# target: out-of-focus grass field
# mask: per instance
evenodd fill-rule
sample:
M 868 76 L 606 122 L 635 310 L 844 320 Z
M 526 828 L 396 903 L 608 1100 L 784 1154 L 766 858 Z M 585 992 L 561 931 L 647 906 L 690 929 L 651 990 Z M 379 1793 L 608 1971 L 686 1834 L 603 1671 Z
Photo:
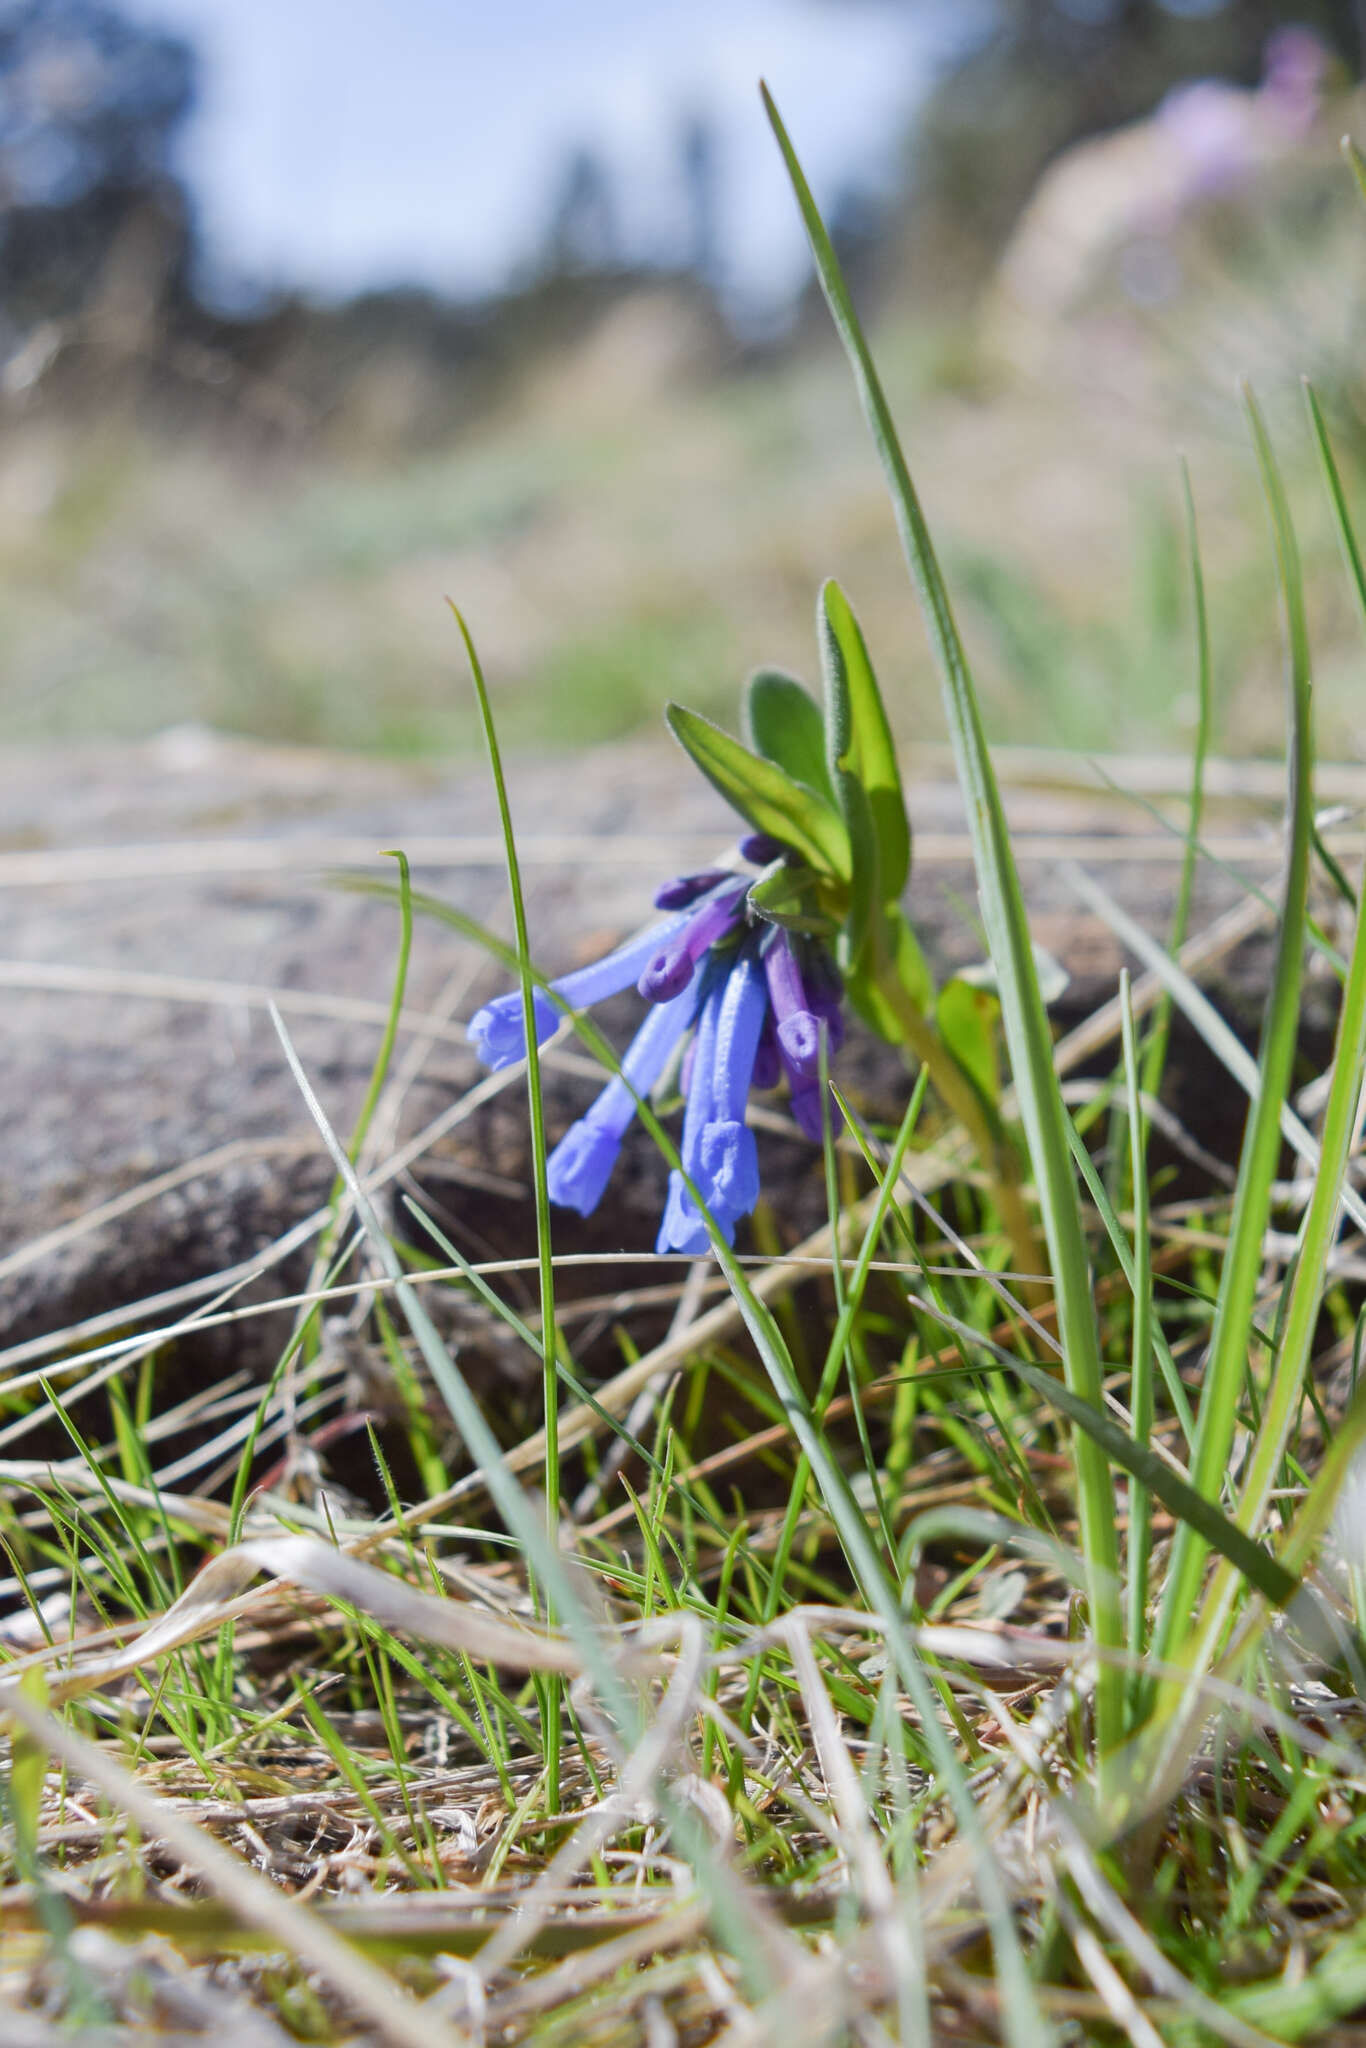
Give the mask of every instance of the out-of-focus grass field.
M 808 666 L 814 589 L 834 573 L 860 606 L 893 703 L 938 737 L 938 698 L 877 476 L 834 345 L 821 338 L 757 360 L 719 347 L 686 299 L 662 284 L 623 297 L 588 338 L 557 349 L 552 335 L 481 416 L 444 442 L 341 431 L 282 446 L 266 435 L 157 424 L 132 404 L 84 404 L 77 419 L 42 400 L 8 415 L 0 441 L 0 626 L 6 647 L 5 740 L 138 735 L 190 719 L 283 741 L 447 753 L 475 745 L 476 731 L 445 595 L 470 618 L 494 684 L 506 744 L 540 751 L 588 743 L 653 723 L 671 694 L 723 713 L 743 672 L 761 661 Z M 1362 478 L 1353 339 L 1366 244 L 1347 173 L 1333 165 L 1316 172 L 1311 233 L 1293 207 L 1205 225 L 1181 246 L 1178 291 L 1157 309 L 1110 297 L 1054 335 L 1034 336 L 1029 373 L 1001 366 L 981 310 L 944 319 L 888 255 L 875 330 L 880 359 L 915 460 L 998 739 L 1105 749 L 1181 748 L 1192 712 L 1192 661 L 1176 459 L 1189 458 L 1212 591 L 1222 750 L 1274 750 L 1282 727 L 1274 598 L 1265 525 L 1235 385 L 1247 373 L 1268 409 L 1296 501 L 1319 637 L 1318 712 L 1324 754 L 1354 749 L 1359 667 L 1350 612 L 1304 425 L 1297 378 L 1306 361 L 1316 369 L 1353 486 Z

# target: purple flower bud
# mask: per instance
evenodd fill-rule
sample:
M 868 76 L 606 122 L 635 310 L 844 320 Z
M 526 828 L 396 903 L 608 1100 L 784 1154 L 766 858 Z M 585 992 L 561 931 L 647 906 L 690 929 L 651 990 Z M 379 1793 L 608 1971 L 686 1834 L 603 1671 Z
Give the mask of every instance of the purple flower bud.
M 638 982 L 639 991 L 646 1000 L 658 1003 L 671 1000 L 688 987 L 700 956 L 737 924 L 744 885 L 739 883 L 734 886 L 719 889 L 705 901 L 644 967 Z
M 776 931 L 765 947 L 764 967 L 776 1022 L 777 1039 L 792 1076 L 802 1080 L 813 1078 L 819 1071 L 821 1025 L 828 1031 L 827 1057 L 832 1056 L 844 1036 L 833 967 L 827 973 L 822 966 L 823 954 L 808 947 L 800 961 L 796 944 L 786 931 Z
M 814 1143 L 822 1144 L 824 1135 L 820 1084 L 796 1079 L 791 1091 L 789 1106 L 794 1119 L 804 1134 Z
M 804 1077 L 819 1075 L 821 1019 L 810 1010 L 793 1011 L 778 1023 L 776 1029 L 778 1042 L 792 1070 Z
M 750 832 L 739 841 L 739 850 L 744 859 L 754 865 L 764 867 L 789 851 L 785 844 L 770 834 L 759 832 Z
M 640 994 L 648 1001 L 662 1003 L 672 1000 L 689 985 L 695 970 L 695 957 L 685 942 L 675 942 L 672 946 L 656 955 L 646 967 L 637 984 Z
M 728 870 L 710 869 L 695 874 L 680 876 L 666 883 L 656 891 L 654 902 L 656 907 L 665 910 L 679 910 L 690 906 L 700 897 L 728 878 Z
M 838 999 L 830 999 L 818 993 L 812 993 L 812 1012 L 825 1027 L 828 1035 L 828 1056 L 832 1058 L 839 1050 L 845 1040 L 845 1022 L 843 1012 Z
M 764 949 L 764 970 L 775 1015 L 780 1022 L 786 1015 L 807 1010 L 807 998 L 793 940 L 785 930 L 775 928 Z
M 791 1113 L 803 1133 L 815 1143 L 823 1143 L 822 1094 L 820 1082 L 809 1073 L 802 1070 L 791 1060 L 783 1043 L 780 1026 L 779 1043 L 781 1061 L 789 1083 Z

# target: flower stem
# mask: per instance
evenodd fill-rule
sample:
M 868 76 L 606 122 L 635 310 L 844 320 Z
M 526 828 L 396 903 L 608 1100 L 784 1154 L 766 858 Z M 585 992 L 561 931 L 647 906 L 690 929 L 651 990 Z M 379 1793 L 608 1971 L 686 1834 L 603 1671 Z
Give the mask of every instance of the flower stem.
M 991 1183 L 993 1195 L 1012 1245 L 1017 1271 L 1041 1276 L 1038 1283 L 1024 1283 L 1019 1291 L 1027 1304 L 1034 1307 L 1045 1293 L 1046 1256 L 1024 1197 L 1018 1157 L 1005 1133 L 994 1133 L 978 1095 L 910 993 L 895 974 L 887 974 L 879 987 L 897 1017 L 904 1043 L 927 1071 L 944 1105 L 959 1119 Z

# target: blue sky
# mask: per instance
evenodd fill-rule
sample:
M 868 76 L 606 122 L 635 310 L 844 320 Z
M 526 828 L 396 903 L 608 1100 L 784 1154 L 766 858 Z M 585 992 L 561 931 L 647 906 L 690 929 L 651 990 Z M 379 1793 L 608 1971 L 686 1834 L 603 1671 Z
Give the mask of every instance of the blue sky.
M 897 143 L 932 73 L 935 51 L 985 8 L 971 0 L 557 0 L 171 0 L 122 0 L 127 11 L 187 33 L 203 51 L 203 101 L 185 137 L 181 165 L 196 195 L 210 257 L 222 275 L 340 295 L 368 285 L 415 281 L 464 297 L 497 288 L 533 257 L 546 228 L 556 169 L 572 147 L 589 141 L 617 174 L 623 237 L 631 254 L 665 254 L 683 233 L 677 139 L 688 115 L 705 108 L 719 141 L 720 251 L 732 303 L 759 316 L 782 303 L 805 275 L 804 249 L 755 91 L 760 74 L 770 80 L 816 185 L 826 198 L 851 181 L 875 190 L 895 173 Z

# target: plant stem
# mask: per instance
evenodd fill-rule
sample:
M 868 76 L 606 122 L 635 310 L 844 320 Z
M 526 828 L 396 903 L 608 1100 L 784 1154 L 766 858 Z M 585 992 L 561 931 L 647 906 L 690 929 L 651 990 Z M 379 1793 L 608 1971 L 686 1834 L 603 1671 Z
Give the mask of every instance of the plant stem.
M 994 1132 L 977 1094 L 917 1004 L 895 976 L 888 975 L 879 986 L 895 1012 L 907 1047 L 927 1070 L 945 1106 L 960 1120 L 992 1184 L 992 1191 L 1011 1242 L 1018 1271 L 1041 1276 L 1039 1282 L 1024 1284 L 1019 1291 L 1028 1305 L 1035 1307 L 1045 1292 L 1046 1257 L 1023 1193 L 1017 1155 L 1008 1138 Z

